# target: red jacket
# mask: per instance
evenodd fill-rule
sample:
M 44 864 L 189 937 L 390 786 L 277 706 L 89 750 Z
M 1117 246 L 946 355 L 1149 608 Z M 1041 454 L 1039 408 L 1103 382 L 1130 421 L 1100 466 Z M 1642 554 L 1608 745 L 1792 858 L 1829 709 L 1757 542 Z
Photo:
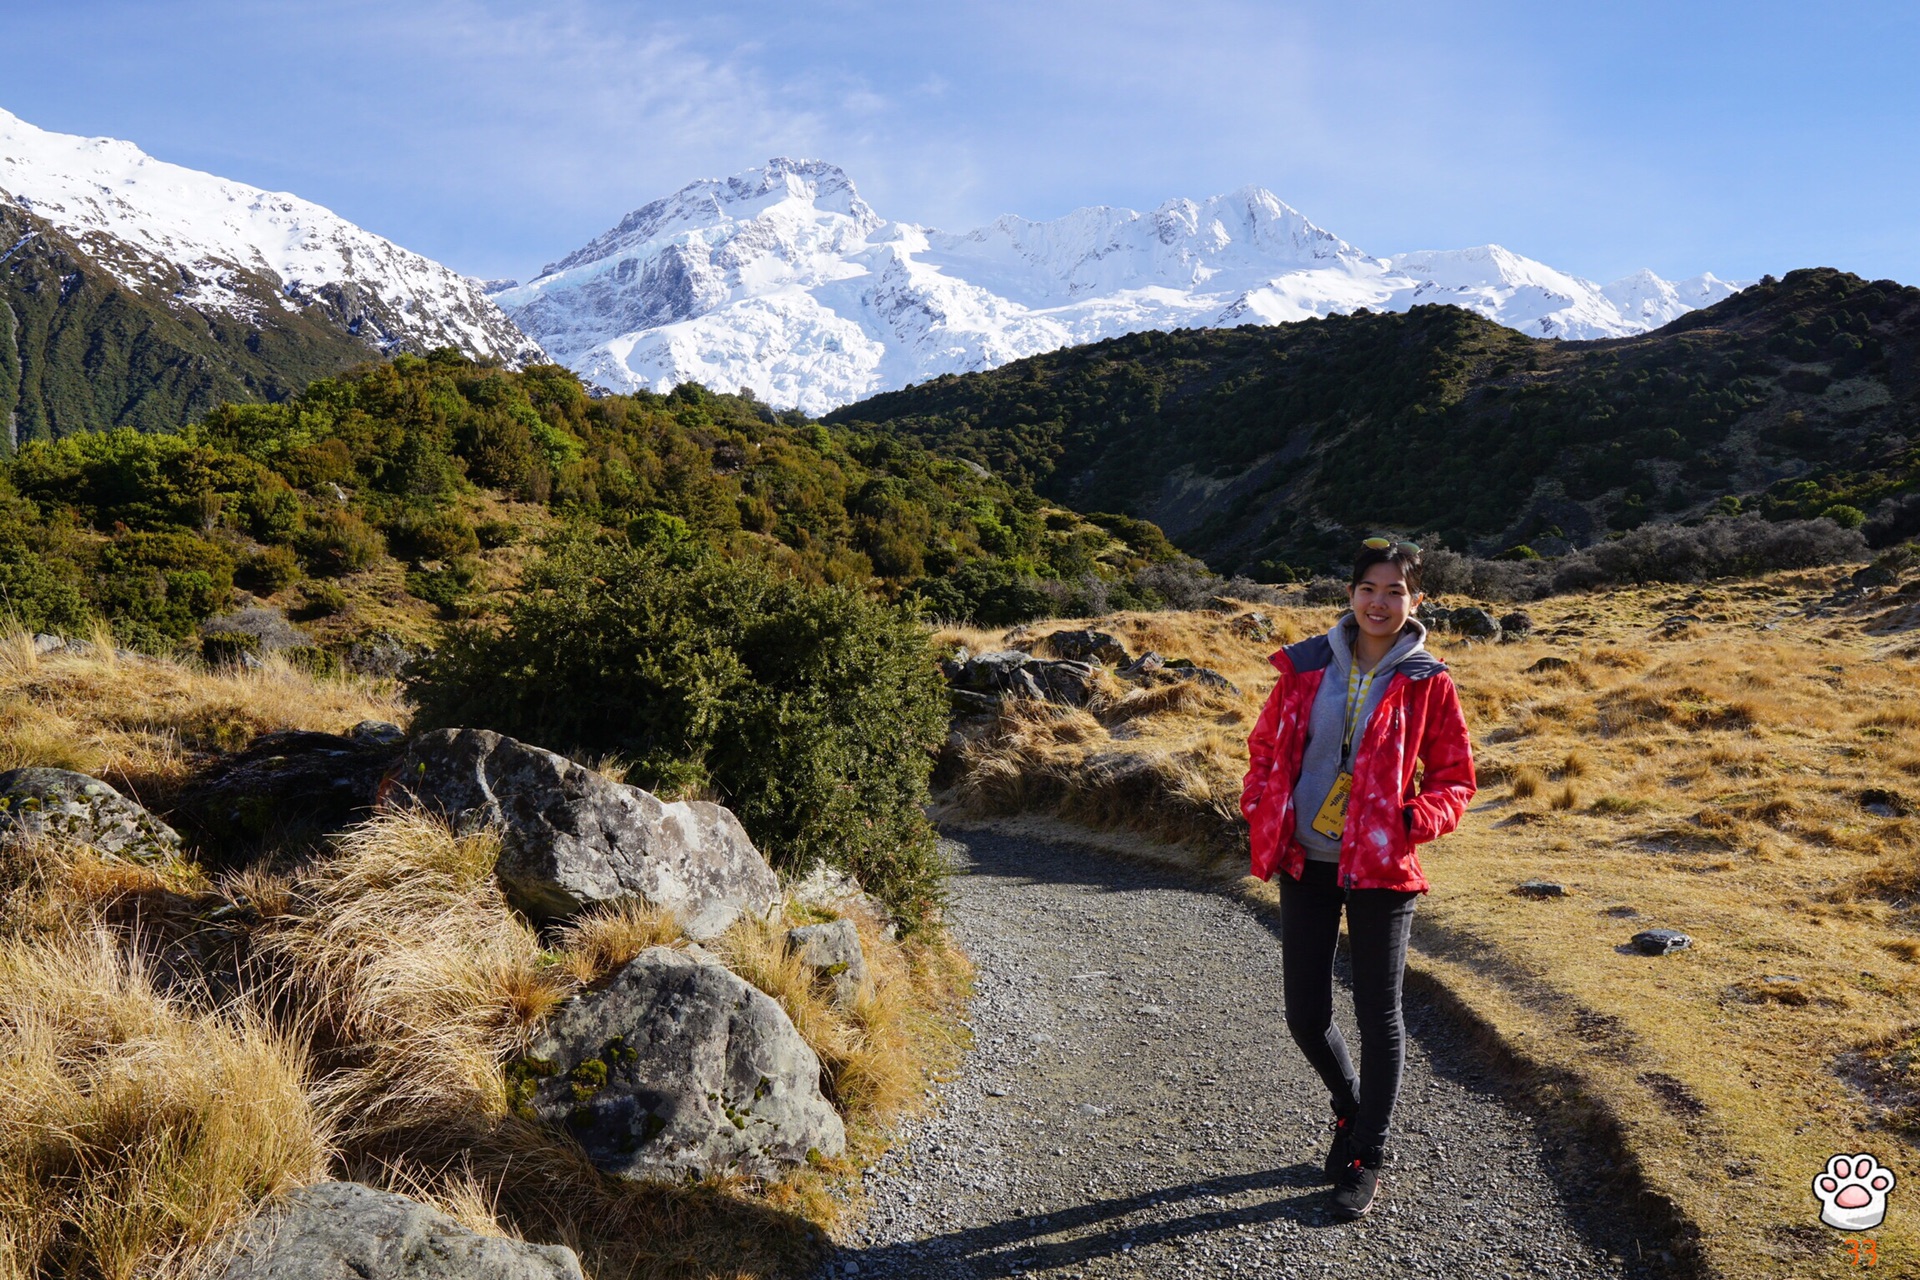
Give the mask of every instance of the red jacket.
M 1346 888 L 1379 888 L 1423 892 L 1428 889 L 1415 847 L 1455 830 L 1477 788 L 1470 742 L 1455 686 L 1440 660 L 1421 652 L 1410 656 L 1396 668 L 1355 749 L 1353 786 L 1341 841 L 1339 884 Z M 1294 785 L 1300 773 L 1313 702 L 1332 659 L 1332 642 L 1322 636 L 1284 648 L 1270 659 L 1280 676 L 1249 739 L 1250 767 L 1244 779 L 1241 809 L 1250 824 L 1251 874 L 1265 880 L 1277 869 L 1299 878 L 1307 852 L 1295 839 Z M 1416 764 L 1425 766 L 1417 791 L 1415 783 Z

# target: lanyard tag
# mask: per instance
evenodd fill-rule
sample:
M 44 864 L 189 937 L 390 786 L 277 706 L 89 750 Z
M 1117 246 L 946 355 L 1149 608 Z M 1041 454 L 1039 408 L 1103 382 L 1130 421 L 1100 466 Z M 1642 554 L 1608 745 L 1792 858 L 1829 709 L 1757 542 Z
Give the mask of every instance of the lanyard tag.
M 1328 839 L 1339 839 L 1343 832 L 1347 807 L 1353 780 L 1350 772 L 1342 769 L 1310 826 L 1311 830 Z

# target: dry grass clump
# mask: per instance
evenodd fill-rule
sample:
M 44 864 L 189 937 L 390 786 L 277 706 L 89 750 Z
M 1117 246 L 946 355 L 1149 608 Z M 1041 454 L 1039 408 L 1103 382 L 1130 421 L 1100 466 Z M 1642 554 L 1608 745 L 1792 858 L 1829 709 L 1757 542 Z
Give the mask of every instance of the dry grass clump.
M 492 873 L 500 842 L 491 832 L 460 836 L 418 812 L 381 816 L 343 835 L 332 854 L 294 884 L 295 909 L 260 930 L 254 945 L 260 961 L 279 976 L 314 1021 L 329 1071 L 320 1092 L 348 1120 L 343 1138 L 376 1149 L 387 1134 L 411 1134 L 448 1123 L 450 1118 L 504 1114 L 505 1094 L 501 1067 L 537 1021 L 559 1004 L 575 985 L 569 969 L 547 957 L 534 930 L 509 911 Z
M 159 989 L 139 950 L 115 932 L 85 928 L 60 935 L 0 940 L 0 1274 L 100 1276 L 115 1279 L 190 1274 L 197 1252 L 248 1215 L 258 1200 L 325 1176 L 329 1154 L 328 1116 L 308 1095 L 306 1050 L 300 1040 L 244 1007 L 207 1008 Z
M 1139 683 L 1120 680 L 1108 669 L 1097 673 L 1094 697 L 1085 709 L 1030 702 L 1004 702 L 995 717 L 969 723 L 950 745 L 936 780 L 946 786 L 945 811 L 960 818 L 1039 811 L 1095 828 L 1134 830 L 1183 847 L 1202 860 L 1233 858 L 1245 839 L 1237 802 L 1245 764 L 1244 742 L 1272 677 L 1268 654 L 1330 623 L 1335 611 L 1286 612 L 1269 609 L 1275 632 L 1269 640 L 1255 640 L 1235 631 L 1231 614 L 1132 613 L 1031 624 L 1027 644 L 1039 645 L 1052 631 L 1088 628 L 1113 633 L 1135 657 L 1150 650 L 1170 659 L 1189 658 L 1222 674 L 1238 688 L 1236 693 L 1165 673 Z M 938 632 L 936 642 L 982 651 L 1008 647 L 1009 634 L 954 627 Z
M 341 731 L 366 718 L 405 723 L 409 714 L 397 695 L 361 678 L 321 679 L 272 657 L 260 669 L 211 671 L 163 659 L 119 659 L 108 640 L 83 654 L 67 651 L 36 655 L 31 636 L 14 628 L 0 634 L 0 770 L 31 766 L 66 768 L 100 777 L 158 807 L 205 752 L 235 749 L 262 733 L 295 728 Z

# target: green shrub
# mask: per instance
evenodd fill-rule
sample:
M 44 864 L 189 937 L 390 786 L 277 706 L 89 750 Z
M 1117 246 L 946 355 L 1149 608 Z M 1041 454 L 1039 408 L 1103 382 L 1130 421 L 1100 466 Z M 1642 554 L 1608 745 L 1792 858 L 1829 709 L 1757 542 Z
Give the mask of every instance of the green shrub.
M 1845 504 L 1835 504 L 1825 508 L 1820 514 L 1822 518 L 1829 520 L 1844 529 L 1853 530 L 1860 529 L 1867 521 L 1866 513 L 1856 507 Z
M 47 632 L 69 635 L 85 632 L 93 615 L 68 565 L 19 547 L 0 548 L 0 620 L 33 632 Z
M 501 520 L 488 520 L 476 526 L 475 533 L 480 547 L 487 549 L 495 549 L 512 545 L 520 541 L 523 535 L 523 530 L 511 521 Z
M 245 656 L 258 656 L 260 645 L 259 637 L 251 633 L 238 631 L 210 631 L 201 636 L 201 656 L 210 667 L 226 667 L 240 664 Z
M 321 580 L 305 582 L 301 587 L 299 600 L 292 611 L 295 617 L 304 620 L 338 615 L 347 609 L 347 598 L 341 588 L 333 583 Z
M 254 592 L 264 595 L 272 595 L 297 582 L 304 574 L 297 556 L 290 546 L 268 546 L 249 558 L 241 567 L 238 575 L 240 582 Z
M 456 511 L 425 511 L 410 508 L 388 523 L 386 529 L 389 544 L 395 553 L 417 560 L 448 560 L 477 553 L 480 547 L 476 531 L 463 515 Z
M 302 644 L 290 646 L 280 651 L 281 655 L 289 664 L 320 677 L 331 677 L 340 673 L 340 661 L 335 653 L 318 645 Z
M 482 725 L 554 749 L 621 756 L 633 762 L 628 780 L 655 790 L 709 790 L 738 815 L 757 844 L 778 867 L 803 867 L 819 857 L 854 874 L 910 921 L 921 921 L 939 898 L 940 870 L 924 806 L 933 755 L 945 731 L 944 697 L 924 630 L 909 610 L 887 605 L 866 593 L 783 578 L 762 563 L 728 561 L 695 544 L 646 548 L 571 540 L 548 549 L 498 631 L 462 626 L 409 672 L 420 725 Z
M 325 512 L 311 521 L 298 542 L 299 550 L 309 569 L 318 574 L 341 574 L 359 571 L 374 563 L 385 551 L 385 539 L 354 511 L 336 508 Z
M 100 551 L 95 597 L 103 612 L 114 621 L 116 632 L 132 644 L 153 648 L 190 637 L 196 624 L 228 604 L 233 584 L 234 562 L 222 548 L 189 533 L 123 533 Z

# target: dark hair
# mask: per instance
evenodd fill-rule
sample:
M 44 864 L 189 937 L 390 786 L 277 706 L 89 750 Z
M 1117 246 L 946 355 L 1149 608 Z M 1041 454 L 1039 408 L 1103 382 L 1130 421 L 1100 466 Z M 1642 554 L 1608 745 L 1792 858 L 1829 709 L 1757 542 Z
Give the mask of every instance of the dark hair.
M 1389 563 L 1398 567 L 1403 574 L 1410 594 L 1417 594 L 1421 592 L 1422 564 L 1419 551 L 1404 543 L 1396 543 L 1386 548 L 1363 547 L 1355 559 L 1349 586 L 1357 586 L 1371 568 L 1378 564 Z

